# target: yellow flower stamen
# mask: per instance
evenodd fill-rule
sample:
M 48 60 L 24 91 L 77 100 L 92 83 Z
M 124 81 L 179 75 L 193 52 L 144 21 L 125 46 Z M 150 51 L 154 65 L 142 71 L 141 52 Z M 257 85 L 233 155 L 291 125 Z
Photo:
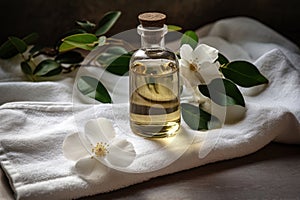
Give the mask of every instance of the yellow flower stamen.
M 98 142 L 95 147 L 92 148 L 92 152 L 97 156 L 103 157 L 107 155 L 109 153 L 108 148 L 109 145 L 106 143 L 100 142 L 100 143 Z
M 192 63 L 190 63 L 189 67 L 191 71 L 197 71 L 198 68 L 196 64 Z

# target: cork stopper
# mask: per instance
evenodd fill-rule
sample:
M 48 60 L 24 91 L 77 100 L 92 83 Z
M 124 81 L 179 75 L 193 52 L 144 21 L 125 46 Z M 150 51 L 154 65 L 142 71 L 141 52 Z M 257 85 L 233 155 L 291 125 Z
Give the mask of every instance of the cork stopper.
M 148 13 L 143 13 L 138 16 L 138 18 L 143 27 L 163 27 L 165 23 L 166 19 L 166 15 L 162 13 L 154 12 L 146 12 Z

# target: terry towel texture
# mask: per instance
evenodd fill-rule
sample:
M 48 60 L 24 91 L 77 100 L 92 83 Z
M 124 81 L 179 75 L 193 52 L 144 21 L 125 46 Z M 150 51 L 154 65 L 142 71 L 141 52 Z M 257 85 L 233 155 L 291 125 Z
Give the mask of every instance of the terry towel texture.
M 71 104 L 73 83 L 72 77 L 62 81 L 37 83 L 21 82 L 22 78 L 11 80 L 7 62 L 1 61 L 1 78 L 0 87 L 1 95 L 0 120 L 0 162 L 18 199 L 68 199 L 91 195 L 114 190 L 147 180 L 151 178 L 195 167 L 214 162 L 242 156 L 255 152 L 272 141 L 300 144 L 300 103 L 300 73 L 299 69 L 300 57 L 299 49 L 295 45 L 265 26 L 253 20 L 246 18 L 235 18 L 222 20 L 199 30 L 200 42 L 206 43 L 217 48 L 231 60 L 240 59 L 248 60 L 254 63 L 270 82 L 266 88 L 258 87 L 242 90 L 245 96 L 247 110 L 244 118 L 236 124 L 227 124 L 221 129 L 203 132 L 193 131 L 188 128 L 184 122 L 182 123 L 184 134 L 190 141 L 185 141 L 187 145 L 180 146 L 180 140 L 174 142 L 178 147 L 178 159 L 173 159 L 168 150 L 168 143 L 166 148 L 159 146 L 153 141 L 144 141 L 130 133 L 127 114 L 128 104 L 100 105 Z M 128 173 L 111 170 L 102 180 L 91 182 L 78 177 L 72 170 L 74 163 L 63 158 L 61 146 L 66 135 L 81 130 L 86 121 L 96 117 L 105 117 L 112 120 L 117 133 L 121 137 L 127 137 L 135 146 L 137 153 L 137 157 L 131 167 L 142 172 L 146 169 L 159 169 L 146 173 Z M 25 100 L 27 102 L 12 102 Z M 38 96 L 39 92 L 44 95 Z M 61 96 L 57 95 L 59 90 Z

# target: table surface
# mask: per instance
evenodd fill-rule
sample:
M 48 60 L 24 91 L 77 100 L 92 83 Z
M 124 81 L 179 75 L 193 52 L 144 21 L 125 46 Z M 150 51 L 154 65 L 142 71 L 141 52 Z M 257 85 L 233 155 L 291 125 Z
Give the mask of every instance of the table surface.
M 152 180 L 112 192 L 84 198 L 81 200 L 112 199 L 123 199 L 127 200 L 142 199 L 152 200 L 169 199 L 175 200 L 180 199 L 300 199 L 300 145 L 288 145 L 272 143 L 255 153 L 244 157 L 215 163 L 170 175 L 159 177 Z M 0 170 L 0 200 L 9 200 L 13 199 L 13 194 L 8 184 L 8 180 L 4 175 L 2 170 Z

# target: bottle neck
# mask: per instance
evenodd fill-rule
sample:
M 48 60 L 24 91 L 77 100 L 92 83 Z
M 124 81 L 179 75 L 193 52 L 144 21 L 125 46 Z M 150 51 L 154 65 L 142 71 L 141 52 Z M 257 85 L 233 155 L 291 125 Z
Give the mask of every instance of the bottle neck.
M 164 27 L 142 27 L 140 24 L 138 27 L 138 32 L 141 36 L 141 47 L 144 49 L 164 49 L 165 47 L 164 35 L 167 33 L 167 27 L 165 24 Z

